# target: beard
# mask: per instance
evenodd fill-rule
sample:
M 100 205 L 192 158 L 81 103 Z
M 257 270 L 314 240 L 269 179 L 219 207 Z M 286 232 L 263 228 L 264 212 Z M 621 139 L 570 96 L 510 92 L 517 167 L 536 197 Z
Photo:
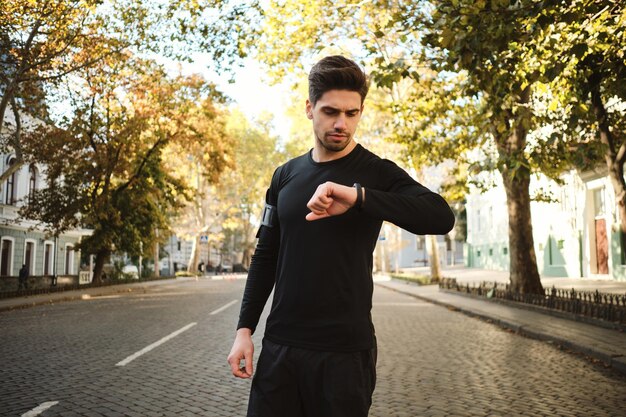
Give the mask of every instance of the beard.
M 323 139 L 317 138 L 318 143 L 328 151 L 333 152 L 340 152 L 344 150 L 350 143 L 352 139 L 351 134 L 345 132 L 341 133 L 333 131 L 331 132 L 325 132 Z M 330 138 L 330 136 L 339 134 L 344 136 L 342 141 L 336 141 Z

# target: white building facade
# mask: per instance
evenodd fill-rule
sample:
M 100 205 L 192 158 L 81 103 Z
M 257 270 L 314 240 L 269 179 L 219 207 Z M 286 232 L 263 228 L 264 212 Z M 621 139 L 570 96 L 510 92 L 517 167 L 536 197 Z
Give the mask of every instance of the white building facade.
M 619 280 L 626 280 L 626 261 L 619 230 L 619 216 L 614 193 L 608 175 L 600 170 L 581 173 L 572 170 L 562 176 L 562 185 L 541 176 L 531 179 L 530 196 L 539 195 L 550 196 L 551 202 L 532 201 L 531 206 L 534 245 L 539 273 L 544 276 L 565 277 L 594 277 Z M 509 270 L 508 219 L 505 190 L 498 174 L 494 187 L 482 194 L 474 188 L 467 197 L 467 229 L 466 266 L 498 270 Z

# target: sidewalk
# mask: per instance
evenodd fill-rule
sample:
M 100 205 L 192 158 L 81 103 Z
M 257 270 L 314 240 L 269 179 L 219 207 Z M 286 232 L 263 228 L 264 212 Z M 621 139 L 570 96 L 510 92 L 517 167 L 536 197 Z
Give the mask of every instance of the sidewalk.
M 419 286 L 415 284 L 383 277 L 375 279 L 377 285 L 433 303 L 493 322 L 504 328 L 510 329 L 522 335 L 556 344 L 605 362 L 620 373 L 626 374 L 626 333 L 618 331 L 525 309 L 465 296 L 440 291 L 436 285 Z M 552 278 L 548 280 L 542 279 L 542 285 L 591 290 L 597 289 L 602 292 L 626 293 L 626 282 L 600 282 L 593 280 L 583 280 L 575 282 L 581 285 L 572 285 L 572 279 Z M 443 271 L 443 276 L 456 278 L 463 282 L 495 281 L 502 273 L 492 274 L 493 270 L 486 273 L 472 269 L 459 268 L 453 271 L 449 269 Z M 593 286 L 587 281 L 593 281 L 600 284 Z
M 160 285 L 196 281 L 200 279 L 220 280 L 227 279 L 243 279 L 247 275 L 237 273 L 210 275 L 205 275 L 201 277 L 180 277 L 169 279 L 162 279 L 124 284 L 104 286 L 100 287 L 62 291 L 51 293 L 0 299 L 0 312 L 14 309 L 30 307 L 40 305 L 98 297 L 123 293 L 134 292 L 138 293 L 145 292 L 148 288 Z
M 182 277 L 177 278 L 132 283 L 74 290 L 62 291 L 51 293 L 9 298 L 5 299 L 0 299 L 0 312 L 3 311 L 46 304 L 52 304 L 60 302 L 77 300 L 129 292 L 143 292 L 148 288 L 157 285 L 161 285 L 192 280 L 195 278 Z
M 570 289 L 574 288 L 578 290 L 589 291 L 595 291 L 596 289 L 601 292 L 609 293 L 626 294 L 626 281 L 618 281 L 601 278 L 582 278 L 548 277 L 542 276 L 541 281 L 544 288 L 552 288 L 553 285 L 557 288 Z M 489 282 L 509 282 L 509 271 L 498 271 L 475 268 L 469 268 L 462 265 L 456 266 L 446 266 L 442 268 L 441 272 L 444 277 L 449 278 L 456 278 L 458 283 L 479 283 L 484 281 Z M 430 267 L 405 268 L 401 271 L 414 274 L 430 276 Z

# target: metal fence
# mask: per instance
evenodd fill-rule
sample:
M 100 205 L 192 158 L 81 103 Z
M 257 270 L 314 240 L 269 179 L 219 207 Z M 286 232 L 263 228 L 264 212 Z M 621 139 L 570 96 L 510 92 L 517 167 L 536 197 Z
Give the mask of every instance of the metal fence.
M 439 288 L 473 295 L 510 301 L 538 306 L 552 310 L 560 311 L 621 324 L 626 324 L 626 295 L 603 293 L 597 291 L 584 291 L 560 289 L 554 287 L 544 289 L 544 294 L 522 294 L 511 291 L 509 284 L 495 282 L 491 283 L 485 282 L 468 284 L 458 284 L 454 278 L 445 278 L 440 281 Z

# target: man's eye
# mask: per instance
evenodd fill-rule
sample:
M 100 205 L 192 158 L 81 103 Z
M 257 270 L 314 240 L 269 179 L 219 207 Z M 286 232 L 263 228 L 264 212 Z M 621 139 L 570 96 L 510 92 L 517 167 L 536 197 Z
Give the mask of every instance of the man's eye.
M 328 110 L 324 110 L 324 113 L 328 115 L 332 115 L 336 114 L 336 111 L 331 109 L 326 109 Z
M 347 116 L 350 117 L 354 117 L 358 115 L 358 112 L 354 111 L 355 112 L 347 112 Z

